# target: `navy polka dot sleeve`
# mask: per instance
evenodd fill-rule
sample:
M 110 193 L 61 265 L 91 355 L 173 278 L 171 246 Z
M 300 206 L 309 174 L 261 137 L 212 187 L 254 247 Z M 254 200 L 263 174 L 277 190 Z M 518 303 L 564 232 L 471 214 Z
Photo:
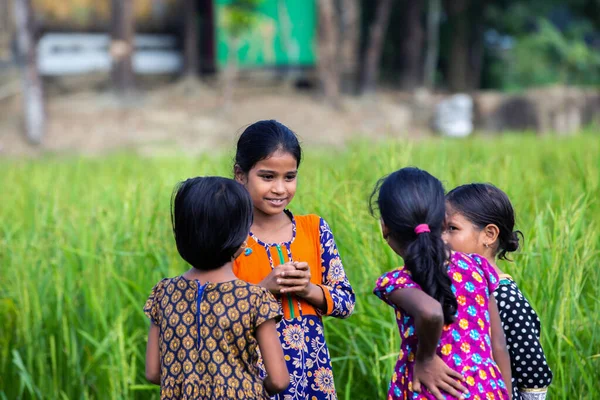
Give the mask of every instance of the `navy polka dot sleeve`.
M 513 399 L 538 398 L 552 382 L 553 375 L 547 363 L 540 341 L 540 322 L 536 313 L 513 280 L 502 277 L 500 284 L 494 293 L 498 304 L 501 321 L 505 334 L 511 360 L 513 393 Z

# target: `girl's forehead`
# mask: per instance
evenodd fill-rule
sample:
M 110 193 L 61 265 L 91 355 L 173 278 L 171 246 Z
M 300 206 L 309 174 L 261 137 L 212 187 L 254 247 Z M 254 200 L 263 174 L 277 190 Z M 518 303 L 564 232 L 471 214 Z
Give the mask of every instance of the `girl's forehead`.
M 457 222 L 468 222 L 467 218 L 462 214 L 459 212 L 453 209 L 447 207 L 446 210 L 446 218 L 447 220 L 451 220 Z
M 286 171 L 297 170 L 297 161 L 295 157 L 291 153 L 278 150 L 266 158 L 257 162 L 253 169 L 286 170 Z

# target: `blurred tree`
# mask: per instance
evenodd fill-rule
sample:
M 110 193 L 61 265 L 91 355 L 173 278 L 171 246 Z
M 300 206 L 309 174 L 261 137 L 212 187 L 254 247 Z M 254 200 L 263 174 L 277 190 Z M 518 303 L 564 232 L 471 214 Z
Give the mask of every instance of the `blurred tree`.
M 336 107 L 339 106 L 340 84 L 340 64 L 338 56 L 339 42 L 339 17 L 336 9 L 334 0 L 318 0 L 319 18 L 319 25 L 318 68 L 320 81 L 326 101 L 331 105 Z
M 469 44 L 470 40 L 469 29 L 469 17 L 468 13 L 471 0 L 445 0 L 445 6 L 451 28 L 450 53 L 448 64 L 448 86 L 452 92 L 465 91 L 470 87 L 468 83 L 469 67 Z
M 343 91 L 350 93 L 354 93 L 357 89 L 359 68 L 360 54 L 361 24 L 361 5 L 359 0 L 340 0 L 338 6 L 340 17 L 340 46 L 339 44 L 340 53 L 339 58 L 341 62 L 341 78 Z
M 44 138 L 46 121 L 43 98 L 43 88 L 37 65 L 36 45 L 34 37 L 34 21 L 31 0 L 15 0 L 14 5 L 14 11 L 16 30 L 17 60 L 22 72 L 23 94 L 26 134 L 29 141 L 35 144 L 40 144 Z
M 390 15 L 394 0 L 378 0 L 374 19 L 369 25 L 369 30 L 365 53 L 363 60 L 364 64 L 363 69 L 363 73 L 361 85 L 361 93 L 366 94 L 374 91 L 376 87 L 379 74 L 381 58 L 386 34 L 388 28 Z
M 134 17 L 133 0 L 112 0 L 111 33 L 112 40 L 110 50 L 112 61 L 112 79 L 114 88 L 120 95 L 131 95 L 134 89 L 134 78 L 132 62 L 134 42 Z
M 435 89 L 435 80 L 439 54 L 439 32 L 442 9 L 441 0 L 428 0 L 427 21 L 427 41 L 426 54 L 424 68 L 424 86 L 430 90 Z
M 399 77 L 400 88 L 404 90 L 413 90 L 418 87 L 422 86 L 423 80 L 423 56 L 422 51 L 424 43 L 424 31 L 421 17 L 423 10 L 424 0 L 406 0 L 401 3 L 402 9 L 401 20 L 397 21 L 400 27 L 399 37 L 397 73 Z
M 448 54 L 446 75 L 447 79 L 447 87 L 454 92 L 464 92 L 479 89 L 483 67 L 485 43 L 484 36 L 487 26 L 484 17 L 486 9 L 492 0 L 445 0 L 445 8 L 448 20 L 450 39 Z
M 570 0 L 566 1 L 550 0 L 533 0 L 526 2 L 515 0 L 495 0 L 490 3 L 485 12 L 485 19 L 489 32 L 493 33 L 494 43 L 489 44 L 488 65 L 485 74 L 485 87 L 513 90 L 518 90 L 529 87 L 559 83 L 573 85 L 600 85 L 600 3 L 596 0 Z
M 379 76 L 390 82 L 398 82 L 401 88 L 410 90 L 422 85 L 433 89 L 436 84 L 451 91 L 470 91 L 483 87 L 502 88 L 510 81 L 512 86 L 524 84 L 532 75 L 534 60 L 552 60 L 539 67 L 539 73 L 531 82 L 558 82 L 559 77 L 569 76 L 569 82 L 595 81 L 594 57 L 588 55 L 600 51 L 600 0 L 442 0 L 420 0 L 397 2 L 390 0 L 367 1 L 362 0 L 363 26 L 362 84 L 366 91 L 373 90 Z M 555 45 L 543 44 L 539 36 L 559 39 L 547 29 L 541 33 L 540 17 L 546 17 L 569 44 L 571 52 L 557 51 L 561 46 L 558 40 L 554 40 Z M 388 19 L 393 21 L 386 34 L 382 28 Z M 559 68 L 570 73 L 558 73 Z M 570 67 L 562 67 L 566 62 Z
M 193 79 L 197 76 L 199 64 L 199 41 L 197 0 L 183 0 L 184 22 L 184 77 Z

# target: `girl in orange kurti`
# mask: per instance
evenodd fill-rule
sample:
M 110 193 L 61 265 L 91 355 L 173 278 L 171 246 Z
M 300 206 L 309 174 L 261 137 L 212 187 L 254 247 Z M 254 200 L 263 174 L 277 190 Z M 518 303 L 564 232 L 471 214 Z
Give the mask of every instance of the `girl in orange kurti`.
M 235 169 L 236 179 L 247 188 L 252 198 L 254 207 L 254 220 L 244 253 L 235 261 L 233 271 L 240 279 L 265 287 L 280 300 L 285 317 L 278 323 L 277 328 L 290 376 L 290 384 L 287 390 L 279 394 L 275 399 L 335 399 L 336 395 L 329 351 L 325 342 L 321 317 L 325 315 L 341 318 L 348 317 L 354 309 L 355 296 L 346 275 L 331 231 L 327 223 L 317 215 L 295 216 L 286 208 L 296 192 L 297 172 L 301 159 L 301 149 L 295 134 L 281 123 L 274 121 L 259 121 L 246 129 L 238 141 Z

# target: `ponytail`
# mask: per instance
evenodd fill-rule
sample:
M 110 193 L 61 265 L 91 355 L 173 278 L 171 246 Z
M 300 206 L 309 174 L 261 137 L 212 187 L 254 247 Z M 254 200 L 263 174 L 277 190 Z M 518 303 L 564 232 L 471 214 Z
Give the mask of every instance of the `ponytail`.
M 404 256 L 405 266 L 411 274 L 414 281 L 430 296 L 440 302 L 443 312 L 445 325 L 452 323 L 458 306 L 456 298 L 451 289 L 451 281 L 446 271 L 446 264 L 448 260 L 448 251 L 440 235 L 429 233 L 417 234 L 415 240 L 406 245 Z
M 415 168 L 403 168 L 380 180 L 377 184 L 371 196 L 370 206 L 373 215 L 375 206 L 379 209 L 380 216 L 390 232 L 390 237 L 398 244 L 407 269 L 416 283 L 430 296 L 441 303 L 445 324 L 452 323 L 458 307 L 457 300 L 452 290 L 452 284 L 447 272 L 447 264 L 449 260 L 449 252 L 441 237 L 445 213 L 444 189 L 440 181 L 425 171 Z

